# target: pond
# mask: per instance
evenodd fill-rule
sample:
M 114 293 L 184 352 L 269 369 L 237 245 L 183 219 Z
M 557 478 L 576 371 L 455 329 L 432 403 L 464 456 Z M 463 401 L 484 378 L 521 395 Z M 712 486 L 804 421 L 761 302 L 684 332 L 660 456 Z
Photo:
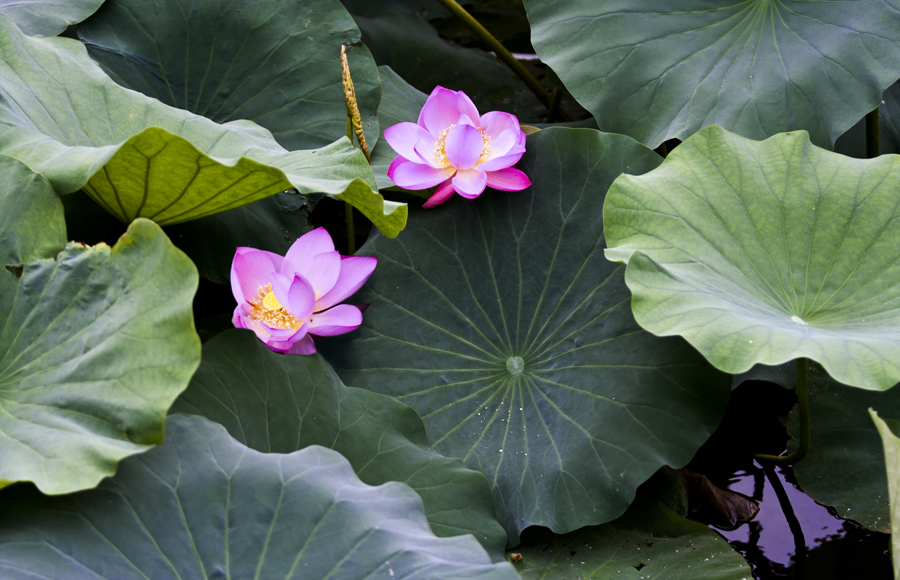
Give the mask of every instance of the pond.
M 790 467 L 763 466 L 750 455 L 764 446 L 764 452 L 778 454 L 784 450 L 785 429 L 779 418 L 784 419 L 795 401 L 794 393 L 775 384 L 762 381 L 747 381 L 735 390 L 722 426 L 699 452 L 689 468 L 700 470 L 718 486 L 750 498 L 759 505 L 759 511 L 754 518 L 731 529 L 716 528 L 751 565 L 755 578 L 762 580 L 778 578 L 821 580 L 891 580 L 890 535 L 871 531 L 850 520 L 838 518 L 831 509 L 817 503 L 799 489 Z

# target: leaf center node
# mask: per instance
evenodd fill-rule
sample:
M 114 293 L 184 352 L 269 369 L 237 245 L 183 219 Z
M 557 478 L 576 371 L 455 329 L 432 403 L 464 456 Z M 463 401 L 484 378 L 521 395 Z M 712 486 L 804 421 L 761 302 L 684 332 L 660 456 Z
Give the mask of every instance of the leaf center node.
M 523 358 L 518 356 L 509 357 L 506 363 L 507 369 L 512 375 L 520 375 L 524 370 L 525 364 Z

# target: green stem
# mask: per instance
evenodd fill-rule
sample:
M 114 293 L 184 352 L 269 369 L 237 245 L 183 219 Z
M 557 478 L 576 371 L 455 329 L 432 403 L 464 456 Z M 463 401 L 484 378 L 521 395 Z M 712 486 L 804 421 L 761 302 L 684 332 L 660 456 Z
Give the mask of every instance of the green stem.
M 553 89 L 551 96 L 551 100 L 548 112 L 548 122 L 556 122 L 560 115 L 560 106 L 562 94 L 558 87 Z
M 809 450 L 811 437 L 808 392 L 808 359 L 800 357 L 797 361 L 797 379 L 796 392 L 798 400 L 800 429 L 798 447 L 793 453 L 782 456 L 777 456 L 762 454 L 756 454 L 755 459 L 782 466 L 794 464 L 804 458 Z
M 879 116 L 879 107 L 873 110 L 866 115 L 866 151 L 868 159 L 880 156 L 880 139 Z
M 355 244 L 355 236 L 354 215 L 353 206 L 345 202 L 346 229 L 347 231 L 348 255 L 353 255 L 356 249 Z
M 516 74 L 521 78 L 548 110 L 551 108 L 551 97 L 540 83 L 495 37 L 458 3 L 454 0 L 439 0 L 443 5 L 452 13 L 463 21 L 481 40 L 485 42 L 498 57 Z

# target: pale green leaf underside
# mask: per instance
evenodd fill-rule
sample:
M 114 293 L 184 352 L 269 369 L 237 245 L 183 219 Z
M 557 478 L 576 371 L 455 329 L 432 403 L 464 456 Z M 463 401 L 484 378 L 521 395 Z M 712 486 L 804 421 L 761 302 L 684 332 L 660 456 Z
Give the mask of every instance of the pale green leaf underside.
M 413 212 L 408 228 L 398 240 L 374 239 L 359 252 L 378 257 L 378 268 L 357 298 L 369 304 L 361 329 L 332 341 L 322 341 L 322 351 L 348 384 L 396 396 L 419 411 L 435 449 L 485 473 L 493 487 L 498 513 L 514 545 L 521 530 L 535 524 L 563 532 L 616 519 L 633 499 L 635 488 L 665 463 L 683 466 L 718 423 L 729 391 L 727 376 L 717 373 L 681 340 L 658 340 L 634 323 L 621 268 L 604 260 L 601 210 L 605 189 L 621 171 L 643 173 L 661 162 L 658 156 L 628 138 L 592 130 L 554 128 L 531 135 L 520 167 L 535 184 L 522 192 L 487 191 L 474 202 L 457 198 L 437 208 Z
M 79 23 L 97 10 L 104 0 L 0 0 L 0 12 L 9 16 L 27 35 L 54 36 L 62 32 L 71 24 Z
M 410 485 L 423 499 L 428 520 L 434 533 L 443 537 L 472 533 L 495 560 L 502 560 L 507 540 L 505 531 L 496 520 L 490 487 L 482 474 L 465 468 L 460 461 L 443 457 L 431 450 L 421 421 L 414 410 L 390 397 L 344 385 L 321 355 L 287 356 L 272 352 L 248 330 L 233 330 L 220 335 L 204 345 L 201 365 L 187 389 L 173 406 L 172 412 L 199 414 L 223 425 L 239 441 L 261 452 L 289 453 L 311 445 L 321 445 L 338 451 L 348 459 L 359 477 L 368 485 L 379 485 L 388 481 L 399 481 Z
M 406 205 L 385 201 L 375 190 L 374 178 L 363 155 L 344 138 L 318 150 L 289 152 L 280 146 L 268 131 L 247 120 L 221 125 L 116 85 L 90 60 L 82 44 L 66 38 L 39 39 L 26 37 L 7 19 L 0 14 L 0 47 L 5 55 L 0 68 L 0 151 L 24 162 L 47 177 L 58 193 L 69 193 L 84 187 L 100 203 L 125 222 L 145 216 L 165 225 L 185 221 L 241 205 L 294 187 L 302 193 L 323 192 L 353 204 L 388 235 L 396 235 L 405 224 Z
M 900 430 L 900 422 L 893 419 L 882 419 L 875 410 L 870 409 L 869 412 L 883 441 L 883 445 L 890 496 L 891 514 L 891 524 L 893 530 L 900 529 L 900 438 L 897 434 Z M 895 580 L 900 579 L 900 534 L 892 534 L 891 547 L 894 576 Z
M 757 363 L 776 365 L 802 356 L 818 361 L 839 382 L 867 389 L 884 390 L 900 381 L 900 263 L 895 258 L 900 239 L 900 156 L 884 156 L 870 161 L 847 158 L 812 146 L 805 132 L 778 135 L 762 142 L 744 139 L 714 126 L 704 129 L 675 149 L 657 170 L 640 177 L 622 176 L 612 185 L 604 210 L 609 260 L 628 262 L 626 281 L 633 294 L 633 310 L 640 325 L 658 335 L 682 335 L 717 367 L 731 373 L 741 373 Z
M 546 580 L 571 577 L 586 580 L 693 580 L 699 579 L 730 580 L 746 580 L 752 577 L 750 567 L 743 557 L 731 548 L 726 540 L 706 525 L 680 517 L 658 502 L 640 495 L 623 516 L 605 525 L 585 528 L 566 535 L 532 538 L 533 545 L 514 549 L 524 557 L 515 567 L 523 580 Z
M 161 442 L 166 411 L 186 385 L 200 361 L 200 342 L 194 329 L 191 306 L 198 281 L 196 270 L 190 260 L 174 247 L 156 223 L 137 219 L 112 249 L 103 244 L 91 248 L 72 242 L 55 258 L 28 262 L 20 279 L 0 269 L 0 480 L 34 482 L 44 493 L 59 494 L 93 487 L 104 477 L 114 474 L 119 460 Z
M 429 529 L 420 498 L 410 488 L 397 482 L 371 488 L 359 480 L 346 460 L 336 452 L 316 446 L 289 454 L 267 454 L 251 450 L 231 438 L 224 428 L 201 417 L 177 415 L 167 419 L 165 445 L 123 462 L 117 474 L 94 490 L 59 498 L 48 498 L 23 485 L 0 494 L 0 507 L 4 514 L 0 538 L 0 574 L 4 579 L 63 578 L 70 580 L 167 580 L 203 578 L 250 578 L 295 580 L 434 579 L 514 580 L 518 577 L 508 563 L 492 564 L 480 545 L 471 537 L 436 538 Z
M 602 130 L 626 134 L 653 148 L 672 138 L 684 139 L 706 125 L 717 124 L 744 136 L 760 140 L 782 131 L 807 130 L 816 145 L 831 148 L 835 139 L 880 103 L 882 92 L 900 76 L 900 44 L 896 41 L 900 22 L 900 0 L 822 0 L 811 2 L 789 2 L 781 0 L 733 0 L 711 3 L 705 0 L 607 0 L 602 2 L 525 0 L 536 52 L 561 78 L 571 93 L 595 116 Z

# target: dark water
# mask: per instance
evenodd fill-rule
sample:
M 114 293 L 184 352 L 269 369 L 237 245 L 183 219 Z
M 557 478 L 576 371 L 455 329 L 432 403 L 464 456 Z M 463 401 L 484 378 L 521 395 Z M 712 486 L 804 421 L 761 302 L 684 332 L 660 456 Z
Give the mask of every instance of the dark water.
M 828 508 L 818 504 L 797 488 L 790 468 L 764 467 L 752 459 L 752 452 L 779 454 L 784 450 L 786 438 L 783 422 L 794 403 L 794 393 L 771 383 L 750 381 L 735 390 L 722 426 L 697 455 L 689 468 L 706 475 L 719 487 L 737 492 L 756 501 L 761 509 L 754 519 L 730 531 L 718 530 L 749 562 L 757 579 L 762 580 L 786 578 L 798 580 L 891 580 L 893 576 L 890 558 L 890 535 L 872 532 L 853 522 L 835 517 Z
M 828 509 L 818 504 L 791 483 L 792 474 L 790 469 L 775 468 L 767 475 L 759 464 L 754 462 L 750 468 L 733 473 L 728 488 L 752 498 L 760 504 L 760 511 L 756 518 L 732 531 L 719 531 L 750 563 L 756 578 L 763 579 L 775 578 L 837 580 L 850 579 L 892 580 L 892 571 L 889 552 L 889 535 L 870 531 L 853 522 L 835 517 Z M 788 500 L 787 512 L 783 509 L 771 480 L 772 476 L 776 477 Z

